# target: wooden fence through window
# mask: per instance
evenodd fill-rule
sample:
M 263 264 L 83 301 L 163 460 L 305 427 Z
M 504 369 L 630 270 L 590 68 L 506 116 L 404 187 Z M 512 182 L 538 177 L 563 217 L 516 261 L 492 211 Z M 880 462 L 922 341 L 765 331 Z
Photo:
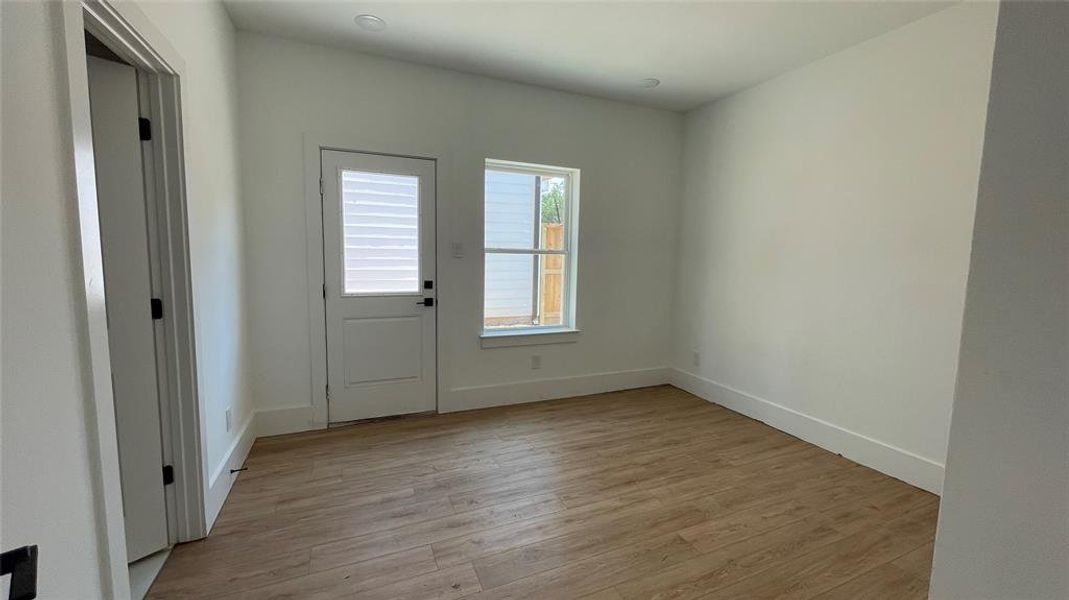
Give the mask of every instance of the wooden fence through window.
M 534 265 L 538 272 L 534 276 L 538 286 L 537 290 L 532 289 L 532 293 L 537 295 L 531 300 L 537 304 L 532 306 L 534 314 L 488 317 L 484 318 L 484 327 L 519 327 L 537 325 L 562 325 L 563 284 L 565 257 L 561 255 L 531 255 L 539 261 Z M 561 223 L 542 223 L 541 228 L 542 249 L 564 249 L 564 229 Z
M 539 312 L 541 325 L 560 325 L 562 317 L 562 293 L 564 262 L 564 255 L 542 255 L 542 265 L 539 290 Z M 543 223 L 542 228 L 543 248 L 557 249 L 564 248 L 563 239 L 564 229 L 561 223 Z

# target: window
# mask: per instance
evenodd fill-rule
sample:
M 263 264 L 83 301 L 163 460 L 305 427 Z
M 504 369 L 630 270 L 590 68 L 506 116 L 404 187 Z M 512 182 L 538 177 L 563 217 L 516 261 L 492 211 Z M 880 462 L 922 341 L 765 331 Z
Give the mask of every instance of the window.
M 487 160 L 485 172 L 484 213 L 484 306 L 483 327 L 486 333 L 506 333 L 527 330 L 557 330 L 574 328 L 574 295 L 576 268 L 575 246 L 579 172 L 573 169 Z
M 344 287 L 344 295 L 370 295 L 415 294 L 420 292 L 419 203 L 419 177 L 343 170 L 340 175 L 341 192 Z

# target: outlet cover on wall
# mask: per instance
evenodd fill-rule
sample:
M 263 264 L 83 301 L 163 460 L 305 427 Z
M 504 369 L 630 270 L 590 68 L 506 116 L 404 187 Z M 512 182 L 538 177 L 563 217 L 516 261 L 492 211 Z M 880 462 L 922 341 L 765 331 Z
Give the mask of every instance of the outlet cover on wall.
M 228 407 L 225 412 L 225 427 L 227 432 L 230 432 L 232 427 L 232 417 L 231 408 Z
M 692 350 L 692 367 L 699 367 L 701 364 L 701 353 L 697 350 Z

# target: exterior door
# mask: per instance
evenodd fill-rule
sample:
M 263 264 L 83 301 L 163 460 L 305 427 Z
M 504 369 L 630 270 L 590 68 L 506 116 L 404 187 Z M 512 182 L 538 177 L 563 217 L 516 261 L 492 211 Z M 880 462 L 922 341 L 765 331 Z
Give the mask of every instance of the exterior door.
M 151 307 L 151 275 L 140 135 L 136 70 L 128 65 L 88 56 L 89 91 L 106 300 L 107 320 L 128 560 L 133 561 L 168 547 L 167 512 L 164 485 L 161 423 L 154 322 Z
M 321 156 L 328 398 L 328 419 L 332 423 L 436 410 L 435 164 L 434 160 L 349 152 L 323 150 Z

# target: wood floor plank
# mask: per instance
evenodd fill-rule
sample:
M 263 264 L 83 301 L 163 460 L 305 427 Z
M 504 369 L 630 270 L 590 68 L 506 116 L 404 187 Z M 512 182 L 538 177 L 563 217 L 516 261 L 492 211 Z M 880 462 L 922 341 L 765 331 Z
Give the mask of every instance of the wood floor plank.
M 777 563 L 794 557 L 843 537 L 841 533 L 829 526 L 825 520 L 814 516 L 721 548 L 717 550 L 643 576 L 636 576 L 617 583 L 615 588 L 625 600 L 637 599 L 680 600 L 700 598 L 713 590 L 746 578 Z
M 843 584 L 817 596 L 818 600 L 879 600 L 890 598 L 909 600 L 927 598 L 930 580 L 930 573 L 934 542 L 930 541 L 914 550 L 888 563 L 882 564 L 869 571 L 863 573 Z
M 679 600 L 701 598 L 711 592 L 758 574 L 765 570 L 833 543 L 850 535 L 876 527 L 898 516 L 907 515 L 931 505 L 932 498 L 920 496 L 909 502 L 895 502 L 881 509 L 866 501 L 848 502 L 819 511 L 786 525 L 761 532 L 752 531 L 752 536 L 725 536 L 720 546 L 710 543 L 706 544 L 706 554 L 644 578 L 635 578 L 616 587 L 625 599 L 650 598 Z
M 707 552 L 733 542 L 741 540 L 761 532 L 800 520 L 806 516 L 818 513 L 831 506 L 855 502 L 857 498 L 866 496 L 869 490 L 865 485 L 843 485 L 831 487 L 810 486 L 801 484 L 789 498 L 777 497 L 755 500 L 755 507 L 737 512 L 731 512 L 680 531 L 681 536 L 701 551 Z
M 783 600 L 812 598 L 847 582 L 859 573 L 867 571 L 890 561 L 931 540 L 934 534 L 935 507 L 929 507 L 903 516 L 889 523 L 858 532 L 807 554 L 773 566 L 753 576 L 704 596 L 706 600 L 737 598 L 763 599 L 774 598 Z
M 553 495 L 521 500 L 511 505 L 455 514 L 447 517 L 423 521 L 395 529 L 314 546 L 311 551 L 311 570 L 316 571 L 364 560 L 494 527 L 503 523 L 522 522 L 541 515 L 552 515 L 564 508 Z
M 513 600 L 555 598 L 574 598 L 593 593 L 633 576 L 650 573 L 697 556 L 698 552 L 676 534 L 655 538 L 651 538 L 629 546 L 582 560 L 518 580 L 502 586 L 486 590 L 471 597 L 478 600 L 503 599 Z
M 355 600 L 446 600 L 469 597 L 481 589 L 478 579 L 471 565 L 462 565 L 447 569 L 434 571 L 423 575 L 416 576 L 400 582 L 360 592 L 349 597 Z
M 653 509 L 636 515 L 617 519 L 596 527 L 588 527 L 571 534 L 550 539 L 478 559 L 472 562 L 484 587 L 491 588 L 503 585 L 522 578 L 616 549 L 634 544 L 650 537 L 657 537 L 676 532 L 708 518 L 707 513 L 693 506 L 670 507 L 659 506 Z M 634 526 L 635 522 L 643 523 L 639 529 Z
M 904 570 L 922 581 L 926 584 L 930 579 L 934 549 L 934 540 L 894 560 L 892 564 Z
M 922 598 L 926 594 L 938 498 L 673 387 L 657 387 L 445 415 L 421 415 L 257 440 L 208 539 L 175 547 L 148 598 L 309 599 L 353 598 L 382 599 L 535 598 L 609 600 L 648 598 Z
M 466 536 L 460 536 L 433 544 L 435 555 L 440 565 L 450 565 L 466 563 L 481 557 L 565 535 L 586 528 L 595 528 L 622 517 L 630 518 L 662 505 L 661 501 L 646 492 L 632 495 L 618 496 L 605 501 L 559 512 L 543 518 L 538 518 L 505 526 L 481 530 Z
M 160 600 L 204 598 L 215 598 L 247 589 L 284 583 L 308 574 L 310 559 L 308 550 L 245 554 L 239 557 L 227 556 L 225 560 L 215 561 L 218 555 L 210 551 L 202 552 L 196 542 L 177 546 L 172 552 L 150 590 L 148 597 Z
M 774 527 L 801 519 L 804 515 L 864 493 L 864 488 L 848 486 L 821 488 L 820 480 L 806 479 L 796 483 L 800 498 L 783 499 L 779 496 L 763 496 L 760 488 L 730 490 L 687 502 L 647 507 L 635 514 L 578 524 L 572 529 L 559 529 L 548 532 L 549 539 L 521 546 L 516 536 L 509 536 L 513 549 L 481 557 L 470 553 L 451 560 L 472 560 L 484 587 L 491 588 L 531 574 L 603 552 L 647 537 L 675 531 L 700 550 L 726 544 Z M 492 549 L 483 543 L 480 550 L 485 553 Z M 633 527 L 636 522 L 642 523 L 642 527 Z M 446 561 L 443 548 L 441 561 Z
M 221 552 L 228 549 L 236 553 L 251 545 L 297 548 L 309 548 L 318 544 L 386 531 L 407 525 L 449 516 L 456 514 L 447 498 L 378 511 L 374 513 L 351 516 L 344 511 L 330 512 L 305 516 L 288 516 L 277 519 L 268 519 L 263 522 L 248 521 L 233 529 L 228 528 L 218 536 L 211 536 L 204 542 L 205 546 Z
M 600 591 L 580 597 L 580 600 L 624 600 L 614 588 L 610 587 Z
M 820 600 L 884 600 L 892 598 L 896 600 L 922 600 L 928 596 L 928 582 L 918 578 L 891 563 L 885 563 L 841 585 L 814 597 Z
M 425 546 L 371 560 L 324 571 L 304 575 L 287 580 L 281 584 L 263 585 L 235 594 L 225 596 L 226 600 L 330 600 L 350 598 L 355 594 L 407 581 L 417 576 L 438 571 L 430 546 Z

